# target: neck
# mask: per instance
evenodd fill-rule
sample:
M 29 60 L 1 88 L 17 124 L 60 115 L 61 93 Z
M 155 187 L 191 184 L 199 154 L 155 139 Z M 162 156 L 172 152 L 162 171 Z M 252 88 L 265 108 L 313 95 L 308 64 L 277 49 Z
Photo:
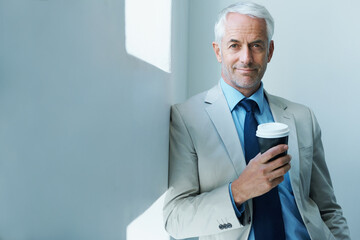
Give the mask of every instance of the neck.
M 254 88 L 248 88 L 250 89 L 244 88 L 240 88 L 238 87 L 234 89 L 236 89 L 240 92 L 247 98 L 254 94 L 260 87 L 260 84 L 259 84 Z
M 247 98 L 254 94 L 260 87 L 261 86 L 261 82 L 257 83 L 253 86 L 247 87 L 242 87 L 235 84 L 231 81 L 226 78 L 227 77 L 222 76 L 225 82 L 226 83 L 238 91 L 242 94 Z

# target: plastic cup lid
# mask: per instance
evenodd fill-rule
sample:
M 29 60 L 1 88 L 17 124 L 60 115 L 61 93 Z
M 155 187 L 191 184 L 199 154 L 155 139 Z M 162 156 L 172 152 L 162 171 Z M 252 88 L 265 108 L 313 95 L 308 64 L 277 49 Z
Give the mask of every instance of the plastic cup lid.
M 266 138 L 275 138 L 288 136 L 289 132 L 289 129 L 287 125 L 282 123 L 272 122 L 274 123 L 267 123 L 258 125 L 257 132 L 256 130 L 256 135 L 257 137 Z

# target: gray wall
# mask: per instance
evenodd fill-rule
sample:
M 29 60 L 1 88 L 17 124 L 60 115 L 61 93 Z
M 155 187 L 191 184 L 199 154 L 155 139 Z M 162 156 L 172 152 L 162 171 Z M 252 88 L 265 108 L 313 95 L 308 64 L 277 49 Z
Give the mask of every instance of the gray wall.
M 360 37 L 360 30 L 354 26 L 360 21 L 360 17 L 357 11 L 360 7 L 360 3 L 348 0 L 342 2 L 321 0 L 317 1 L 305 0 L 301 1 L 265 0 L 257 1 L 266 6 L 275 19 L 275 50 L 273 58 L 263 79 L 264 85 L 269 92 L 309 106 L 313 109 L 322 128 L 325 151 L 328 165 L 332 178 L 335 191 L 338 201 L 342 206 L 350 227 L 352 239 L 360 239 L 360 230 L 358 226 L 360 219 L 360 208 L 356 201 L 360 196 L 360 191 L 357 185 L 360 181 L 359 169 L 360 163 L 357 153 L 360 142 L 360 129 L 351 127 L 356 126 L 360 115 L 357 105 L 360 101 L 360 97 L 358 93 L 360 86 L 360 72 L 356 70 L 359 63 L 360 47 L 356 40 Z M 214 14 L 235 1 L 231 0 L 218 1 L 214 0 L 195 0 L 190 2 L 189 29 L 189 73 L 188 94 L 192 95 L 205 90 L 217 83 L 220 77 L 220 67 L 212 50 Z
M 165 192 L 167 185 L 167 168 L 169 107 L 172 99 L 181 98 L 181 94 L 173 93 L 173 76 L 127 54 L 125 49 L 124 18 L 124 1 L 107 0 L 45 1 L 41 0 L 23 1 L 0 1 L 0 239 L 7 240 L 44 239 L 104 239 L 126 239 L 127 226 L 153 204 Z

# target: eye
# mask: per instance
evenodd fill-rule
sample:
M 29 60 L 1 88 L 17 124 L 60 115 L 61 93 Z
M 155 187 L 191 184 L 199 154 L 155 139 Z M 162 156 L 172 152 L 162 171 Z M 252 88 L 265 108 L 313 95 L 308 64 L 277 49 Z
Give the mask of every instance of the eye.
M 260 42 L 255 42 L 250 45 L 254 48 L 263 48 L 264 47 L 264 43 Z
M 264 47 L 264 45 L 260 43 L 253 43 L 252 45 L 251 43 L 251 48 L 256 51 L 261 51 L 259 52 L 263 51 Z
M 258 43 L 254 43 L 253 45 L 252 43 L 252 47 L 256 49 L 260 49 L 263 48 L 263 45 L 262 45 Z
M 238 44 L 234 43 L 235 44 L 232 44 L 228 47 L 233 49 L 238 48 Z

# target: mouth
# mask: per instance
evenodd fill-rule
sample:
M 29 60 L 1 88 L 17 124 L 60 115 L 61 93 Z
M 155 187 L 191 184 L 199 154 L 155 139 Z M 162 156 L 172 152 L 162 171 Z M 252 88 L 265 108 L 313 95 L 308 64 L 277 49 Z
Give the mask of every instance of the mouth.
M 234 68 L 234 70 L 239 72 L 243 74 L 251 74 L 257 71 L 257 69 L 255 68 Z

